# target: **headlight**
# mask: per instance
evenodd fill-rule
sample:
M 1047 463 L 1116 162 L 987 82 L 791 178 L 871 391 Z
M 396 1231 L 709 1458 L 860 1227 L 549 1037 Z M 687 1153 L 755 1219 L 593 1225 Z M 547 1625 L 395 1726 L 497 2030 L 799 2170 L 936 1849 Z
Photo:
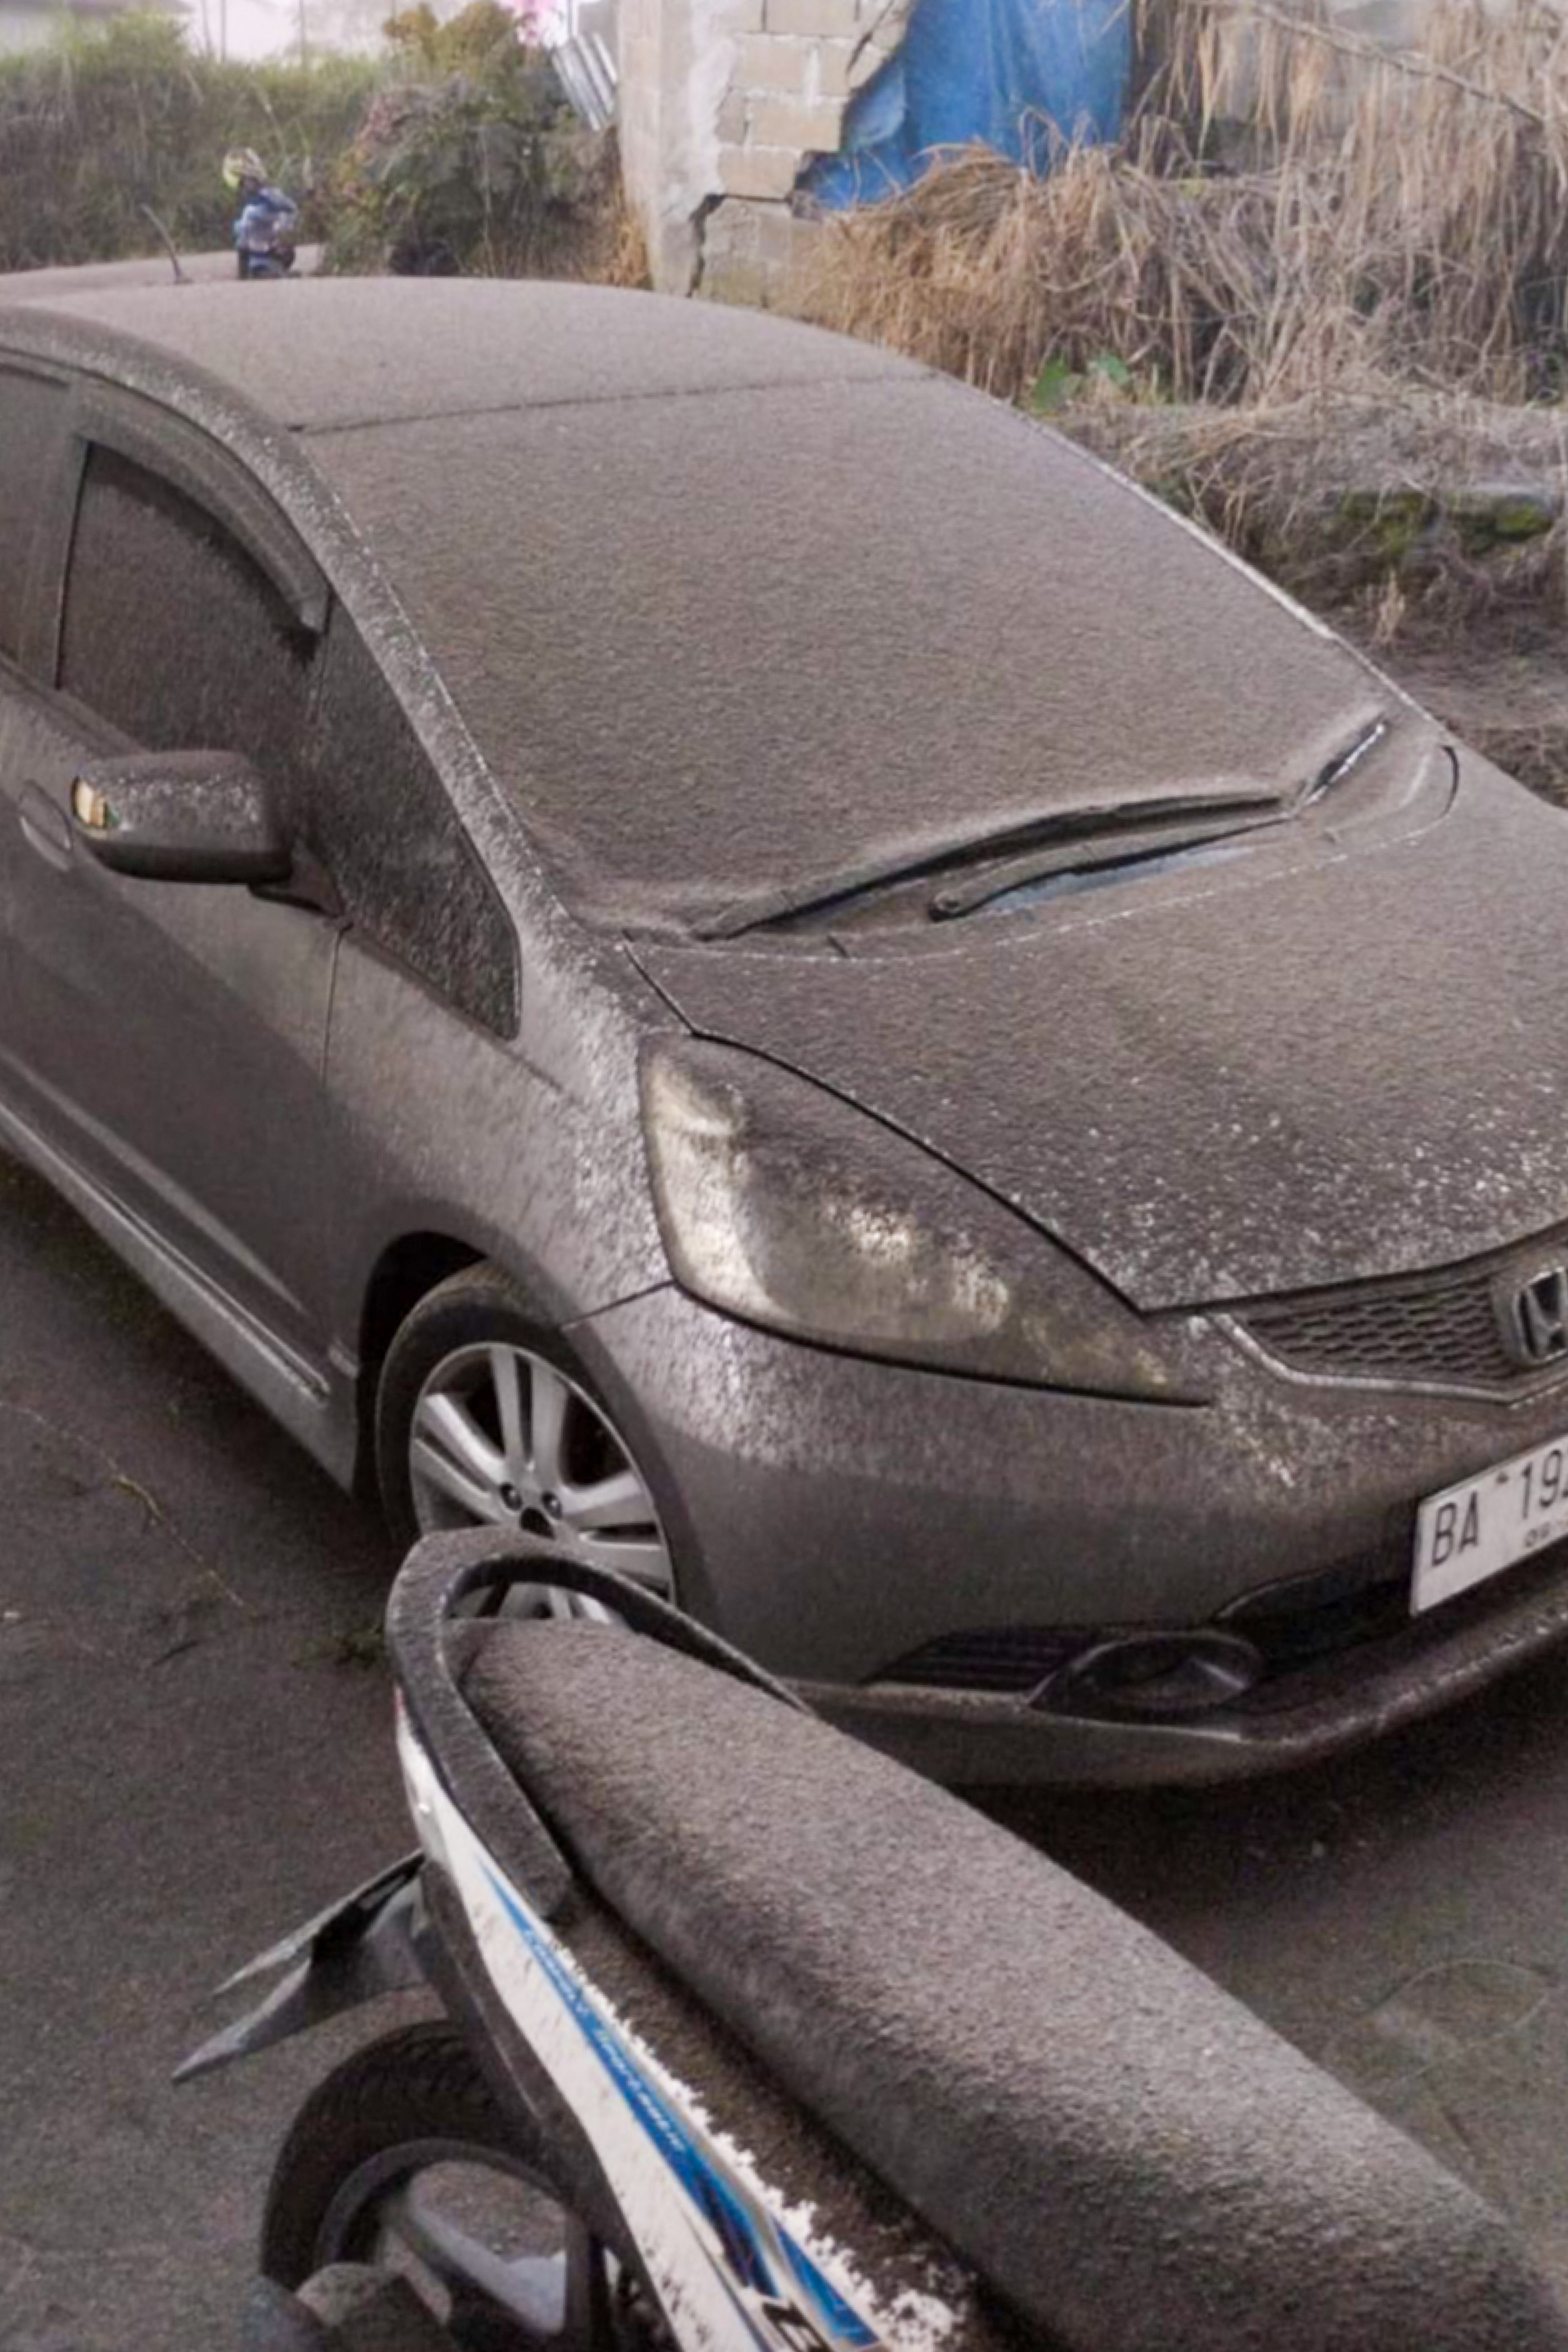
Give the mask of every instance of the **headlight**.
M 979 1375 L 1110 1394 L 1177 1400 L 1184 1391 L 1129 1309 L 1098 1281 L 1018 1218 L 927 1153 L 816 1087 L 738 1049 L 689 1042 L 650 1048 L 643 1060 L 643 1106 L 658 1211 L 672 1267 L 681 1285 L 715 1307 L 768 1328 L 862 1354 L 918 1361 Z

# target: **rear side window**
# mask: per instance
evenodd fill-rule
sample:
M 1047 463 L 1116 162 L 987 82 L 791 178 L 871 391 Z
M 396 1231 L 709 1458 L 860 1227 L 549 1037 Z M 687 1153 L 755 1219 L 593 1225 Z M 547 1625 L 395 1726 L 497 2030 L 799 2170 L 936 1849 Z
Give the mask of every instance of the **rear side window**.
M 67 584 L 58 686 L 146 750 L 209 749 L 240 751 L 286 797 L 297 773 L 308 708 L 314 640 L 298 626 L 286 601 L 221 522 L 165 481 L 108 448 L 90 449 L 81 488 Z
M 0 368 L 0 654 L 14 658 L 19 654 L 24 630 L 24 603 L 31 546 L 43 499 L 48 488 L 63 414 L 63 385 L 12 368 Z
M 310 736 L 310 776 L 300 815 L 310 844 L 336 883 L 351 919 L 470 1017 L 503 1034 L 512 1030 L 516 1015 L 515 944 L 510 920 L 412 727 L 356 631 L 341 612 L 334 614 Z

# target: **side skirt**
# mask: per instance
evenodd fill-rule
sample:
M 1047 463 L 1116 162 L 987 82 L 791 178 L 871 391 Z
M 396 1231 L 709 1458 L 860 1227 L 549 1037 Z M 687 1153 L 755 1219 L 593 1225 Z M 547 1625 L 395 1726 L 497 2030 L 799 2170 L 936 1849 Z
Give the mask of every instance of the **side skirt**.
M 358 1437 L 353 1373 L 334 1361 L 320 1368 L 300 1356 L 79 1169 L 9 1107 L 0 1102 L 0 1139 L 56 1189 L 175 1317 L 341 1486 L 353 1484 Z

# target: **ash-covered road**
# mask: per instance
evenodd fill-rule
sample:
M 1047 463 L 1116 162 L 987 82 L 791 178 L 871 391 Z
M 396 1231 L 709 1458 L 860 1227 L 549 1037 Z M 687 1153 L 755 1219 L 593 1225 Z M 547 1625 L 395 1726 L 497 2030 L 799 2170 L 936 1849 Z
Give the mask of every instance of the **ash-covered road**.
M 409 1843 L 393 1761 L 388 1688 L 362 1636 L 377 1622 L 389 1565 L 374 1529 L 226 1380 L 41 1184 L 0 1157 L 0 2347 L 15 2352 L 228 2352 L 270 2159 L 289 2113 L 324 2062 L 326 2038 L 176 2094 L 169 2069 L 217 2021 L 204 1996 L 234 1966 Z
M 373 1641 L 390 1564 L 374 1531 L 32 1178 L 0 1158 L 0 2345 L 5 2352 L 217 2352 L 230 2344 L 270 2157 L 289 2110 L 353 2027 L 176 2094 L 168 2069 L 213 2022 L 205 1990 L 250 1952 L 407 1845 L 391 1749 L 388 1688 Z M 1208 1795 L 1024 1798 L 993 1808 L 1135 1911 L 1510 2210 L 1568 2287 L 1568 2175 L 1561 2122 L 1568 2089 L 1568 1655 L 1373 1753 L 1303 1779 Z

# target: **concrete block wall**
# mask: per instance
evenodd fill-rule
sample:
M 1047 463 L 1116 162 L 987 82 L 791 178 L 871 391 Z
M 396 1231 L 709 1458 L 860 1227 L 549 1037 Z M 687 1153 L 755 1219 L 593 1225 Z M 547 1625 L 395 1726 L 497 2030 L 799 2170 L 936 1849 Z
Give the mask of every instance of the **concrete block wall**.
M 656 285 L 671 292 L 699 291 L 733 299 L 766 299 L 798 263 L 804 226 L 792 216 L 789 200 L 801 167 L 814 155 L 838 151 L 847 101 L 897 49 L 914 0 L 619 0 L 620 138 L 626 190 L 647 232 Z
M 616 34 L 617 81 L 617 132 L 621 169 L 628 198 L 643 221 L 658 276 L 658 257 L 654 254 L 657 198 L 660 182 L 661 0 L 619 0 Z
M 912 0 L 736 0 L 731 15 L 739 38 L 721 114 L 720 174 L 723 194 L 744 199 L 778 202 L 787 198 L 806 156 L 837 152 L 847 100 L 897 48 Z

